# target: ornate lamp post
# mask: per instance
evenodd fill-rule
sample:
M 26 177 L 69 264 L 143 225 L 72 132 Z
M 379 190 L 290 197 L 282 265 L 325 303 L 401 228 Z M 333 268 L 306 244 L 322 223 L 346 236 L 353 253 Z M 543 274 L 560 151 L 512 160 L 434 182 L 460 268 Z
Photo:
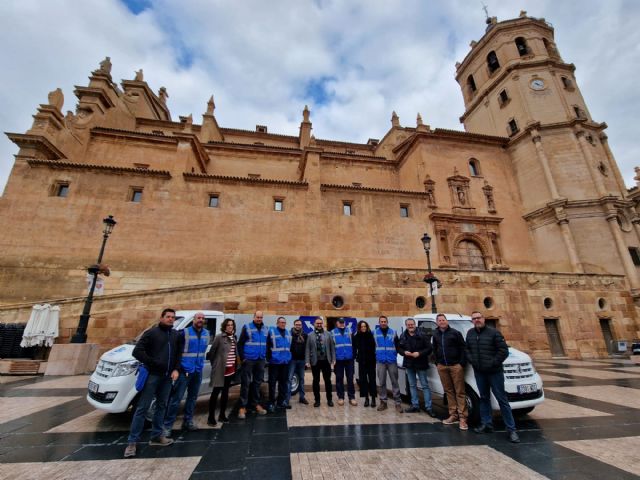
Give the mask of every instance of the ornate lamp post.
M 87 298 L 86 299 L 82 314 L 81 314 L 76 332 L 71 339 L 71 343 L 86 343 L 87 337 L 86 332 L 89 320 L 97 278 L 102 268 L 101 264 L 107 240 L 117 222 L 114 220 L 112 215 L 107 216 L 109 217 L 103 219 L 103 223 L 104 227 L 103 232 L 103 240 L 96 264 L 88 267 L 88 273 L 94 276 L 93 277 Z
M 424 276 L 424 280 L 429 286 L 431 301 L 432 313 L 437 313 L 436 303 L 434 293 L 433 295 L 434 283 L 438 286 L 439 280 L 435 276 L 432 271 L 430 259 L 430 247 L 431 237 L 425 232 L 421 239 L 427 257 L 428 267 L 428 274 Z

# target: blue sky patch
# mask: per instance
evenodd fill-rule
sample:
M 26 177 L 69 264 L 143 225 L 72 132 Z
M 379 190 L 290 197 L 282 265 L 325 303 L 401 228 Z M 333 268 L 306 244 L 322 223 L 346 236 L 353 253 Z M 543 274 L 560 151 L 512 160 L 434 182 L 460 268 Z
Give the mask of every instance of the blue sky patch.
M 328 89 L 328 83 L 337 79 L 332 76 L 325 76 L 323 77 L 310 79 L 305 86 L 304 97 L 312 99 L 312 103 L 317 106 L 323 105 L 329 102 L 334 97 L 334 92 Z
M 129 11 L 135 15 L 137 15 L 142 12 L 146 10 L 152 6 L 152 0 L 120 0 L 126 6 Z

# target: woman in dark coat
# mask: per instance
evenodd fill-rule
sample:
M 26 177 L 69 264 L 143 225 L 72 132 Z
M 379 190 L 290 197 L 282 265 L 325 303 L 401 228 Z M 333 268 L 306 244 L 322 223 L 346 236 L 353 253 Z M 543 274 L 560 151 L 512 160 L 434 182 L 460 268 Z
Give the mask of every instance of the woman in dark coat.
M 358 363 L 358 379 L 360 390 L 360 396 L 365 398 L 364 406 L 376 407 L 376 369 L 375 340 L 368 323 L 364 321 L 359 321 L 357 327 L 357 332 L 353 338 L 354 356 Z M 371 403 L 368 401 L 371 396 Z
M 229 388 L 236 372 L 238 365 L 236 330 L 235 321 L 227 317 L 221 324 L 221 333 L 215 336 L 209 354 L 209 358 L 212 366 L 211 371 L 210 383 L 213 388 L 210 398 L 209 405 L 208 426 L 214 426 L 217 424 L 215 414 L 218 396 L 221 394 L 221 401 L 218 421 L 225 422 L 228 420 L 225 414 L 227 405 Z

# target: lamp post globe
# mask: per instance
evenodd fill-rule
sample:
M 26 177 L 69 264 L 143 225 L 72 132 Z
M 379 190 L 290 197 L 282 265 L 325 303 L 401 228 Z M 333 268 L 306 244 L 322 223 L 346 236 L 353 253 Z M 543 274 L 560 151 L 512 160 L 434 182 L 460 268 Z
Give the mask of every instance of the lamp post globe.
M 94 293 L 101 264 L 107 240 L 117 223 L 113 216 L 110 215 L 103 219 L 103 239 L 96 264 L 88 267 L 87 272 L 93 276 L 89 290 L 81 316 L 75 333 L 70 340 L 71 343 L 86 343 L 87 337 L 86 331 L 88 326 Z

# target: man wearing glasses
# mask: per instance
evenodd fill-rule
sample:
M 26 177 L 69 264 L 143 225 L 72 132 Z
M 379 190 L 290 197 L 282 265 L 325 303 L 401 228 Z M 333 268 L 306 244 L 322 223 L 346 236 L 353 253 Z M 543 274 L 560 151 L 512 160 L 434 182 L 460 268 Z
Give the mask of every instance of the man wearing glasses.
M 471 317 L 474 327 L 467 332 L 466 341 L 466 357 L 473 367 L 476 381 L 480 395 L 480 407 L 481 425 L 473 430 L 477 433 L 488 433 L 493 432 L 492 413 L 490 394 L 493 393 L 499 405 L 503 419 L 508 432 L 508 439 L 515 444 L 520 442 L 516 429 L 513 415 L 505 392 L 504 383 L 503 363 L 509 355 L 507 342 L 498 330 L 485 325 L 485 319 L 479 311 L 473 311 Z

